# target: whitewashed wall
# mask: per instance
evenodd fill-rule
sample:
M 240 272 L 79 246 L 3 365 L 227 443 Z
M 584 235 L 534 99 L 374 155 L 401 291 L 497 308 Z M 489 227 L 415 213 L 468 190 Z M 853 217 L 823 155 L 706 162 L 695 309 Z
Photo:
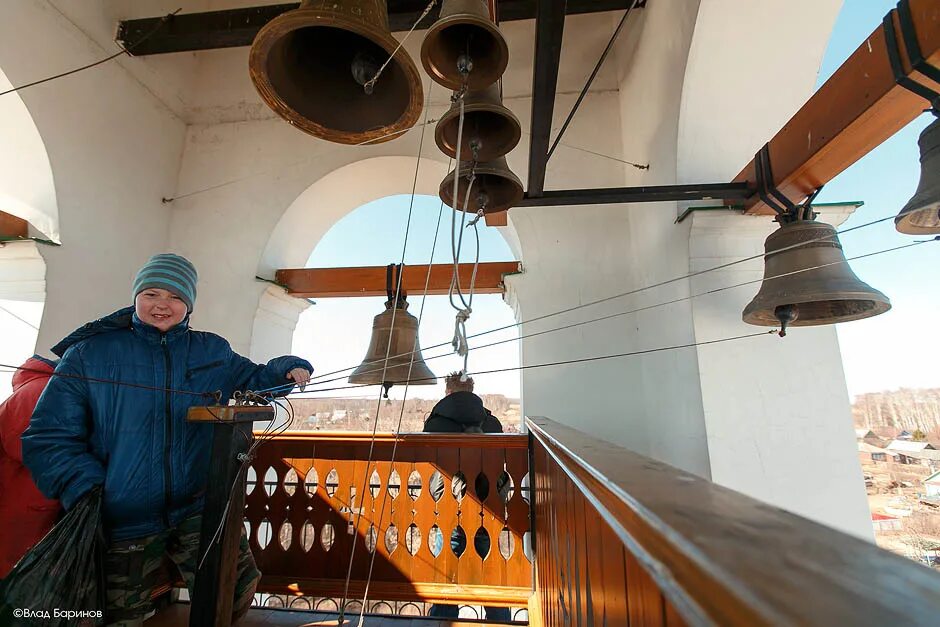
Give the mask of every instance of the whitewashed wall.
M 43 140 L 53 174 L 62 246 L 40 248 L 46 264 L 47 298 L 36 350 L 43 352 L 78 325 L 131 302 L 130 287 L 135 271 L 150 255 L 166 248 L 170 211 L 160 200 L 175 190 L 185 125 L 116 64 L 105 64 L 94 69 L 19 92 Z M 12 84 L 19 85 L 94 61 L 113 53 L 113 49 L 102 49 L 46 2 L 5 2 L 0 27 L 0 68 Z

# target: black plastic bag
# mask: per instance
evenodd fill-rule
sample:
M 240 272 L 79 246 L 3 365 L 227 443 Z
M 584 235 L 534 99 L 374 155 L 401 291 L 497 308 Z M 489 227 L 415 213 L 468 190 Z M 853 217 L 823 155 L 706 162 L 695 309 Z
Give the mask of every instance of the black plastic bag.
M 0 625 L 86 626 L 103 625 L 106 599 L 106 586 L 104 560 L 107 544 L 103 534 L 101 516 L 101 488 L 96 487 L 78 501 L 74 506 L 16 565 L 0 585 Z

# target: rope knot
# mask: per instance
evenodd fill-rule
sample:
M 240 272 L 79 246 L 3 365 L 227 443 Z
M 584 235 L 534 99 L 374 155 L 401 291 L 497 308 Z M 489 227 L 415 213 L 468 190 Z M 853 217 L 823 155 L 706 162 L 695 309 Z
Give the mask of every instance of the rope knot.
M 472 313 L 470 308 L 465 308 L 457 312 L 455 319 L 455 330 L 452 345 L 457 354 L 466 360 L 469 350 L 466 334 L 466 323 Z

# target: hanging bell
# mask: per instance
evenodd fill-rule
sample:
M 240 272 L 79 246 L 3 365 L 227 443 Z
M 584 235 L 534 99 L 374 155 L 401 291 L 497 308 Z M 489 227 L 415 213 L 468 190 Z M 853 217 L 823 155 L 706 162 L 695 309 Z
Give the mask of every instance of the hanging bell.
M 490 161 L 508 154 L 518 143 L 521 136 L 521 126 L 516 116 L 501 103 L 498 86 L 494 84 L 480 91 L 466 93 L 464 97 L 464 120 L 460 151 L 461 160 Z M 442 116 L 436 127 L 435 136 L 437 145 L 442 152 L 452 158 L 457 158 L 457 144 L 460 116 L 460 102 L 454 102 L 449 111 Z
M 915 235 L 940 234 L 940 117 L 927 127 L 921 134 L 918 142 L 920 150 L 921 175 L 918 187 L 914 195 L 895 218 L 896 229 L 901 233 Z
M 385 303 L 386 310 L 374 318 L 372 335 L 367 353 L 361 365 L 355 369 L 348 379 L 349 383 L 372 385 L 395 385 L 408 383 L 410 385 L 432 385 L 436 383 L 435 376 L 425 363 L 417 340 L 418 322 L 414 315 L 407 312 L 408 303 L 403 296 L 396 299 L 391 299 Z M 386 366 L 386 355 L 390 356 Z
M 467 196 L 470 168 L 470 162 L 461 162 L 459 169 L 458 199 L 456 205 L 453 198 L 455 170 L 450 172 L 441 183 L 438 196 L 451 208 L 477 214 L 481 209 L 486 214 L 507 210 L 518 203 L 523 197 L 523 187 L 521 182 L 509 168 L 504 156 L 492 161 L 477 163 L 474 169 L 473 184 Z
M 262 99 L 280 116 L 301 130 L 328 141 L 345 144 L 377 143 L 393 139 L 416 123 L 423 105 L 421 80 L 415 64 L 403 49 L 395 51 L 399 43 L 389 32 L 386 0 L 304 0 L 299 8 L 282 14 L 265 25 L 254 38 L 249 57 L 249 73 Z M 394 52 L 394 56 L 377 80 L 373 80 L 380 68 Z
M 509 53 L 507 44 L 498 28 L 491 20 L 485 0 L 443 0 L 439 18 L 427 32 L 421 48 L 421 59 L 425 69 L 434 81 L 452 90 L 459 90 L 465 86 L 471 90 L 480 90 L 496 82 L 503 74 L 508 64 Z
M 766 239 L 764 278 L 758 293 L 743 311 L 743 322 L 761 326 L 781 326 L 781 335 L 785 334 L 786 326 L 809 326 L 831 324 L 867 318 L 886 312 L 891 306 L 888 298 L 859 279 L 847 263 L 835 229 L 830 225 L 810 220 L 803 220 L 784 224 Z

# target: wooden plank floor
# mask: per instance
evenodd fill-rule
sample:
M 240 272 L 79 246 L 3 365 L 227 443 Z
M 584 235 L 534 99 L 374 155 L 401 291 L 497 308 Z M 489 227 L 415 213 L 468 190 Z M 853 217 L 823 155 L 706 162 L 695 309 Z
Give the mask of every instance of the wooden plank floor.
M 252 608 L 246 616 L 238 623 L 237 627 L 332 627 L 338 626 L 338 614 L 308 611 L 298 611 Z M 399 617 L 366 615 L 363 627 L 476 627 L 495 624 L 490 621 L 478 620 L 466 620 L 454 621 L 421 617 Z M 189 623 L 189 604 L 176 603 L 145 622 L 145 627 L 187 627 Z M 343 625 L 358 625 L 358 615 L 344 617 Z M 526 623 L 514 622 L 504 624 L 523 625 Z

